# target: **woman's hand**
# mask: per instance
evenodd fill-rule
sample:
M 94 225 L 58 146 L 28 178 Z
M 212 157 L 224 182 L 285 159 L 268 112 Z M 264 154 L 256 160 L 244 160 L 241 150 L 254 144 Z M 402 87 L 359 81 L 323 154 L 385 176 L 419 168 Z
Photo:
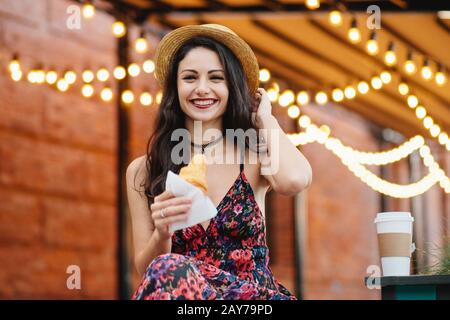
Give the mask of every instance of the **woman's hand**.
M 270 100 L 268 95 L 266 91 L 262 88 L 258 88 L 256 93 L 255 96 L 255 105 L 253 106 L 252 119 L 257 128 L 262 128 L 262 119 L 265 117 L 272 116 L 272 108 Z
M 170 191 L 166 191 L 155 197 L 154 203 L 151 206 L 152 217 L 156 230 L 161 238 L 164 240 L 170 239 L 173 233 L 174 232 L 169 232 L 169 225 L 175 222 L 187 220 L 187 213 L 191 207 L 191 199 L 187 197 L 175 197 Z

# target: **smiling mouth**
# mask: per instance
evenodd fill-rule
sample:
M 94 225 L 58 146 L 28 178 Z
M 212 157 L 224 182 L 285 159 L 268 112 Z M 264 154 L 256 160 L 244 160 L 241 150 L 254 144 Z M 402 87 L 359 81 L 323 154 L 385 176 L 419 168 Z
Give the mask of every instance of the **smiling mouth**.
M 197 99 L 192 99 L 194 100 L 189 100 L 192 105 L 197 108 L 202 109 L 206 109 L 214 105 L 218 102 L 218 99 L 201 99 L 203 100 Z

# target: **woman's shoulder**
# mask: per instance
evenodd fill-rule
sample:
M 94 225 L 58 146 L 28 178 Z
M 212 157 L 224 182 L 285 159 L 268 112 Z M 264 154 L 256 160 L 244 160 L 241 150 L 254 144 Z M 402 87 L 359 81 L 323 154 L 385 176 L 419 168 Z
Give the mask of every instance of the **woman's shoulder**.
M 148 157 L 146 156 L 148 155 L 144 155 L 136 158 L 130 162 L 127 168 L 126 173 L 127 180 L 131 179 L 130 178 L 134 179 L 135 177 L 140 178 L 142 179 L 145 175 L 146 162 Z

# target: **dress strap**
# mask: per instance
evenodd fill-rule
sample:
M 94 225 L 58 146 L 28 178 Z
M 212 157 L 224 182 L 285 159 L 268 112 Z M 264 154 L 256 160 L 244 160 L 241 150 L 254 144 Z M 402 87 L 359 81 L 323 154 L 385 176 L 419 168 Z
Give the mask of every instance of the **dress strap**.
M 245 157 L 245 144 L 238 143 L 240 150 L 240 173 L 242 173 L 244 169 Z

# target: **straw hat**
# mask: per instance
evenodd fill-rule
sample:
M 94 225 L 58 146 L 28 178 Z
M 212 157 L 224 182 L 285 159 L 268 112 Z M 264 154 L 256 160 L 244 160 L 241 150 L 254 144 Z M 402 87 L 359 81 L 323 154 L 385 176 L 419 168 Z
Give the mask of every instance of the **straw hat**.
M 161 86 L 163 86 L 168 73 L 168 69 L 177 50 L 188 40 L 196 36 L 206 36 L 214 39 L 228 47 L 236 56 L 240 61 L 244 69 L 250 89 L 255 92 L 259 85 L 259 66 L 255 54 L 247 43 L 231 30 L 223 25 L 215 24 L 205 24 L 201 25 L 189 25 L 178 28 L 165 35 L 160 42 L 156 51 L 155 59 L 156 63 L 155 68 L 155 76 Z

